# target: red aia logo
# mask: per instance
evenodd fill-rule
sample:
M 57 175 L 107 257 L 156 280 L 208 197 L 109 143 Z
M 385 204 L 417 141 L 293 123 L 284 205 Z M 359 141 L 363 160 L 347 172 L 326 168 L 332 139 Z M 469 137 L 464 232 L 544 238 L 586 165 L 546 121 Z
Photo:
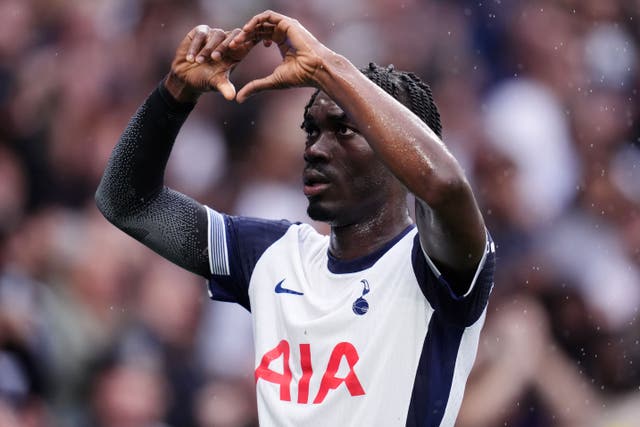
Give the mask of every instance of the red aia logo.
M 353 345 L 347 342 L 342 342 L 334 346 L 317 394 L 312 403 L 317 404 L 322 403 L 329 391 L 338 388 L 343 382 L 352 396 L 358 396 L 366 394 L 353 368 L 360 358 L 357 351 Z M 286 340 L 282 340 L 275 348 L 269 351 L 263 356 L 260 364 L 255 371 L 255 381 L 261 378 L 266 381 L 280 385 L 280 399 L 284 401 L 291 401 L 290 385 L 292 380 L 292 375 L 289 363 L 290 353 L 290 346 Z M 298 403 L 303 404 L 308 403 L 309 393 L 309 385 L 313 372 L 311 361 L 310 344 L 300 344 L 300 364 L 302 375 L 298 383 Z M 349 372 L 344 378 L 336 377 L 342 358 L 345 358 L 349 367 Z M 283 366 L 282 373 L 276 372 L 269 368 L 272 362 L 282 357 Z

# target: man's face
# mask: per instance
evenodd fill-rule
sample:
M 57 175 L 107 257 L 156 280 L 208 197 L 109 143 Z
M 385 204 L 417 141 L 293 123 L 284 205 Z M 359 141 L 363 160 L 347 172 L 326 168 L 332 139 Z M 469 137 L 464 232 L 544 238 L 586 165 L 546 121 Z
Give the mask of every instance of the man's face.
M 350 121 L 342 109 L 325 94 L 321 91 L 309 109 L 303 125 L 307 135 L 306 145 L 304 153 L 305 167 L 303 175 L 304 193 L 309 201 L 308 214 L 312 219 L 327 222 L 333 226 L 344 226 L 363 222 L 375 217 L 389 199 L 390 192 L 400 184 L 379 160 L 367 142 L 360 134 L 354 123 Z

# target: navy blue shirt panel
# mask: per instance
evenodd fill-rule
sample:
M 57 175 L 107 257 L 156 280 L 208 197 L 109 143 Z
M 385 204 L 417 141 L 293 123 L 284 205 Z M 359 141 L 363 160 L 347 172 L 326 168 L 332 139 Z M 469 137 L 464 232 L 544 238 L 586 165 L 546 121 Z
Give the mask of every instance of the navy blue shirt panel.
M 212 299 L 221 301 L 237 303 L 250 311 L 250 307 L 248 291 L 250 281 L 255 265 L 266 249 L 283 236 L 292 224 L 291 222 L 284 220 L 277 221 L 245 217 L 224 215 L 230 275 L 213 275 L 209 283 L 209 288 Z

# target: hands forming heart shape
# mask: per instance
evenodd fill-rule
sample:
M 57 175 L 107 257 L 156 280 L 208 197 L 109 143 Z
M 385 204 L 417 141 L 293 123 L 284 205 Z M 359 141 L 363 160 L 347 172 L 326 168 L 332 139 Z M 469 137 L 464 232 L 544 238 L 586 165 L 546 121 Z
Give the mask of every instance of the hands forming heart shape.
M 241 103 L 254 94 L 265 90 L 307 86 L 317 86 L 316 74 L 322 67 L 324 58 L 332 52 L 322 44 L 295 19 L 270 11 L 265 11 L 249 20 L 243 27 L 228 31 L 203 25 L 199 25 L 192 29 L 182 41 L 177 49 L 170 72 L 165 84 L 170 93 L 180 102 L 194 102 L 203 93 L 209 91 L 218 91 L 228 100 L 235 99 Z M 229 77 L 234 67 L 247 56 L 250 50 L 261 42 L 268 47 L 273 43 L 277 44 L 283 60 L 268 76 L 251 81 L 237 92 Z

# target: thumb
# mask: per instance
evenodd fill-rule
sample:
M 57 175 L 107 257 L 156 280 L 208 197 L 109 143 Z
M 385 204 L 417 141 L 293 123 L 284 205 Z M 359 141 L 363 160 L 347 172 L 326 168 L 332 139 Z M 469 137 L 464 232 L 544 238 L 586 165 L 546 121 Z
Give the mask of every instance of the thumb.
M 251 96 L 257 93 L 270 89 L 278 88 L 277 81 L 273 74 L 269 75 L 269 76 L 251 81 L 241 88 L 236 97 L 237 102 L 242 103 Z
M 216 88 L 224 97 L 225 99 L 230 101 L 233 100 L 236 96 L 236 90 L 233 84 L 227 79 L 217 85 Z

